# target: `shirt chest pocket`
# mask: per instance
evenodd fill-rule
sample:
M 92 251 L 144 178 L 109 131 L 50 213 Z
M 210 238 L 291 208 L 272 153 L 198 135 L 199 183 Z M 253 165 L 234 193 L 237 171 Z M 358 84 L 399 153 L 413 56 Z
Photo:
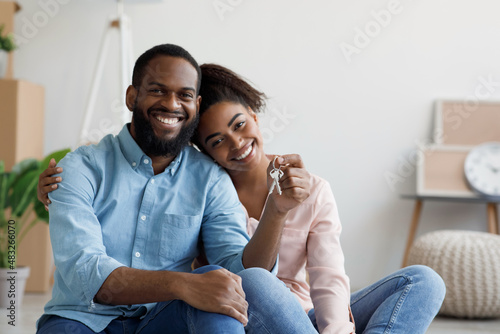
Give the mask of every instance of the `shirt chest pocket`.
M 161 220 L 161 243 L 159 253 L 160 258 L 167 261 L 178 262 L 187 258 L 192 259 L 198 254 L 197 245 L 200 231 L 201 221 L 201 216 L 197 215 L 193 216 L 186 215 L 170 214 L 165 213 Z

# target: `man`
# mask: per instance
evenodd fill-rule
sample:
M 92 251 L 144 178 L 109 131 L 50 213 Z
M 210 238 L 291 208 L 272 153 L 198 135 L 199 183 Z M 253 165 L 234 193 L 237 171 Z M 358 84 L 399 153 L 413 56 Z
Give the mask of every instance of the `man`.
M 315 333 L 314 329 L 295 298 L 268 270 L 274 270 L 281 231 L 281 226 L 267 226 L 265 240 L 262 233 L 248 242 L 245 219 L 237 195 L 227 174 L 207 157 L 186 145 L 198 123 L 199 91 L 201 73 L 197 63 L 188 52 L 176 45 L 155 46 L 139 57 L 134 68 L 132 84 L 127 91 L 126 102 L 133 115 L 132 123 L 125 126 L 117 137 L 107 136 L 98 145 L 81 147 L 61 161 L 63 181 L 56 192 L 51 193 L 50 230 L 56 267 L 53 295 L 37 325 L 39 333 L 241 333 L 245 331 L 269 333 Z M 219 265 L 203 267 L 191 273 L 191 262 L 198 254 L 198 244 L 201 239 L 209 263 Z

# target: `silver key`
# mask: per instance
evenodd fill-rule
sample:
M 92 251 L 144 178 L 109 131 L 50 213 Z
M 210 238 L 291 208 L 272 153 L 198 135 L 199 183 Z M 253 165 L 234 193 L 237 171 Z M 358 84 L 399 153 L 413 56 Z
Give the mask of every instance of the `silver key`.
M 278 194 L 281 195 L 282 193 L 279 183 L 280 178 L 283 176 L 283 171 L 279 169 L 273 169 L 270 173 L 271 178 L 272 176 L 273 181 L 270 188 L 269 193 L 270 194 L 272 193 L 275 187 L 276 187 Z

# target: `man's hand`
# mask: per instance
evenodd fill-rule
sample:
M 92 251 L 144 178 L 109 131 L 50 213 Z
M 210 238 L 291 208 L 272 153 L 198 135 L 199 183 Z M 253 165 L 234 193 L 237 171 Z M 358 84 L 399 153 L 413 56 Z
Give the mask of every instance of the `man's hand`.
M 55 159 L 51 159 L 47 168 L 40 174 L 37 189 L 37 196 L 38 200 L 42 202 L 45 206 L 45 208 L 48 212 L 48 204 L 51 203 L 48 197 L 48 193 L 52 192 L 54 190 L 59 186 L 56 184 L 62 181 L 62 177 L 52 177 L 53 174 L 61 173 L 63 169 L 60 167 L 56 167 L 56 163 Z
M 195 308 L 208 312 L 223 314 L 232 317 L 236 319 L 246 326 L 248 319 L 247 311 L 249 306 L 245 298 L 245 294 L 242 287 L 241 278 L 225 269 L 219 269 L 202 274 L 191 274 L 186 282 L 181 282 L 179 298 Z
M 130 268 L 123 266 L 114 270 L 106 279 L 94 298 L 97 303 L 108 305 L 124 305 L 141 304 L 174 300 L 181 300 L 196 308 L 207 312 L 223 314 L 235 318 L 245 326 L 248 321 L 247 311 L 249 306 L 245 299 L 245 294 L 242 287 L 241 278 L 225 269 L 220 269 L 201 274 L 166 271 L 153 271 Z

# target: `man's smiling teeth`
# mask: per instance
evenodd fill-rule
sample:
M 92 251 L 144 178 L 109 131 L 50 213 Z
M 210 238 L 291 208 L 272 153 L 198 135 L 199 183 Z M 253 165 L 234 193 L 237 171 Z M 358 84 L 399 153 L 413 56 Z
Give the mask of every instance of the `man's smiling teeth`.
M 161 122 L 167 124 L 171 125 L 179 122 L 179 118 L 162 118 L 159 116 L 154 117 Z
M 234 159 L 238 161 L 243 159 L 247 157 L 251 152 L 253 147 L 253 145 L 250 145 L 249 147 L 244 153 Z

